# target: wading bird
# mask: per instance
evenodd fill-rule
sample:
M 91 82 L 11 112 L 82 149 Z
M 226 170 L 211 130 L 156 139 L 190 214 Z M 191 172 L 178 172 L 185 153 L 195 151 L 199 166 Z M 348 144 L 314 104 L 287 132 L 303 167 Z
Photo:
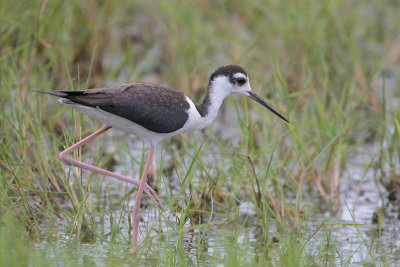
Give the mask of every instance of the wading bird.
M 155 145 L 161 140 L 186 132 L 203 129 L 213 122 L 224 99 L 231 94 L 238 94 L 247 96 L 259 103 L 285 121 L 290 122 L 278 112 L 252 91 L 248 76 L 244 69 L 237 65 L 221 66 L 211 74 L 204 99 L 201 104 L 196 104 L 183 92 L 155 84 L 139 82 L 113 87 L 100 88 L 81 91 L 61 91 L 39 92 L 59 97 L 59 103 L 68 105 L 89 116 L 107 125 L 85 138 L 60 153 L 59 157 L 63 163 L 116 178 L 139 186 L 132 213 L 133 225 L 133 249 L 137 250 L 138 228 L 140 217 L 140 205 L 143 191 L 147 193 L 160 208 L 161 203 L 156 193 L 147 183 L 147 176 Z M 150 141 L 150 147 L 140 180 L 120 175 L 79 161 L 69 157 L 68 154 L 78 149 L 113 127 Z

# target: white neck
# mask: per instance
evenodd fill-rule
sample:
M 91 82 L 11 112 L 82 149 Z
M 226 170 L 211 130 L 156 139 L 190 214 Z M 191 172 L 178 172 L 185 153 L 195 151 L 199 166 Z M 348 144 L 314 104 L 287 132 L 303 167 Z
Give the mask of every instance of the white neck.
M 198 126 L 198 129 L 201 129 L 211 124 L 211 123 L 216 117 L 218 113 L 220 107 L 224 99 L 231 93 L 229 89 L 230 83 L 227 77 L 223 76 L 215 78 L 208 86 L 208 87 L 204 101 L 199 105 L 196 106 L 201 116 L 199 119 L 202 121 Z
M 208 89 L 210 92 L 209 91 L 210 100 L 210 104 L 208 108 L 208 113 L 205 117 L 212 117 L 212 121 L 216 117 L 220 107 L 224 99 L 229 95 L 230 95 L 230 91 L 228 90 L 227 86 L 230 86 L 230 84 L 227 77 L 223 76 L 222 76 L 215 78 Z

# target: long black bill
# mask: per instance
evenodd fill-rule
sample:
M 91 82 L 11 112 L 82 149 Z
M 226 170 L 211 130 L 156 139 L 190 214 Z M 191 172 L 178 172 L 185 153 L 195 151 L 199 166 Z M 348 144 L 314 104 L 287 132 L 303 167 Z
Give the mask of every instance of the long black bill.
M 254 100 L 256 101 L 268 109 L 276 115 L 285 121 L 289 123 L 289 121 L 282 115 L 268 104 L 261 98 L 256 94 L 251 91 L 249 91 L 249 97 Z

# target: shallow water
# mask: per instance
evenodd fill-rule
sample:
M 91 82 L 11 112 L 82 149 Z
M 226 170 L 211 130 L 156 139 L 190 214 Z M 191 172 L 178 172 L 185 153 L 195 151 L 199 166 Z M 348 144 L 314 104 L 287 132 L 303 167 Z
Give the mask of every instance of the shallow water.
M 315 212 L 319 197 L 310 195 L 305 199 L 304 209 L 309 215 L 300 230 L 305 250 L 303 255 L 312 255 L 316 257 L 321 254 L 328 243 L 336 249 L 329 251 L 334 259 L 335 264 L 354 265 L 373 261 L 378 262 L 389 260 L 393 262 L 400 262 L 400 232 L 397 216 L 385 216 L 379 232 L 378 224 L 372 222 L 373 214 L 383 205 L 388 205 L 387 198 L 388 192 L 376 183 L 372 169 L 366 169 L 379 146 L 372 144 L 359 146 L 349 157 L 351 159 L 345 169 L 341 169 L 340 202 L 339 210 L 335 217 L 329 212 Z M 206 223 L 199 228 L 182 233 L 181 245 L 185 254 L 185 262 L 193 264 L 223 263 L 225 259 L 234 253 L 242 252 L 248 262 L 258 262 L 262 256 L 277 263 L 279 259 L 275 258 L 279 253 L 281 235 L 277 235 L 277 227 L 271 219 L 267 239 L 276 243 L 268 254 L 263 251 L 263 242 L 266 242 L 260 229 L 261 222 L 257 218 L 253 202 L 243 202 L 238 208 L 239 214 L 233 212 L 224 216 L 219 215 L 212 218 L 205 218 Z M 126 257 L 126 252 L 130 250 L 126 204 L 133 205 L 134 201 L 133 194 L 126 203 L 121 201 L 131 186 L 114 179 L 104 177 L 99 180 L 102 190 L 100 194 L 92 194 L 91 202 L 107 206 L 111 210 L 111 214 L 105 214 L 103 223 L 99 218 L 95 218 L 99 229 L 99 236 L 89 243 L 78 243 L 79 254 L 93 260 L 98 266 L 107 265 L 110 257 Z M 158 210 L 154 206 L 150 205 L 142 210 L 141 232 L 150 229 L 144 249 L 151 252 L 142 254 L 142 259 L 156 264 L 160 259 L 159 255 L 167 251 L 175 253 L 179 237 L 166 222 L 167 220 L 177 227 L 176 217 L 171 207 L 166 209 L 160 219 Z M 142 152 L 142 143 L 130 137 L 117 136 L 121 133 L 114 132 L 108 137 L 120 141 L 127 137 L 125 149 L 130 153 L 116 153 L 116 162 L 132 162 L 132 156 L 140 160 Z M 67 227 L 64 221 L 58 223 L 57 252 L 69 249 L 71 237 L 64 231 Z M 116 165 L 113 170 L 131 176 L 140 172 L 138 163 L 129 166 Z M 172 157 L 163 152 L 165 165 Z M 49 258 L 61 256 L 49 251 Z M 107 153 L 113 153 L 113 146 L 109 147 Z M 185 225 L 186 229 L 190 227 L 190 220 Z M 173 173 L 169 179 L 177 179 Z M 300 231 L 297 227 L 291 231 Z M 116 242 L 109 242 L 114 237 Z M 166 234 L 160 235 L 160 230 Z M 141 239 L 146 234 L 142 232 Z M 161 191 L 161 196 L 166 193 Z M 246 217 L 247 223 L 243 222 Z

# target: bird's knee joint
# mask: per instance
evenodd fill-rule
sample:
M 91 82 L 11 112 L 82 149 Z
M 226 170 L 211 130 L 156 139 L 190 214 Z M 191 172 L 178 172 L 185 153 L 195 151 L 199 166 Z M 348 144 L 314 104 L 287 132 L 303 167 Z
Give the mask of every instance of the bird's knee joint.
M 59 155 L 59 159 L 65 164 L 67 165 L 71 165 L 71 162 L 69 158 L 63 154 L 63 153 L 62 151 Z

